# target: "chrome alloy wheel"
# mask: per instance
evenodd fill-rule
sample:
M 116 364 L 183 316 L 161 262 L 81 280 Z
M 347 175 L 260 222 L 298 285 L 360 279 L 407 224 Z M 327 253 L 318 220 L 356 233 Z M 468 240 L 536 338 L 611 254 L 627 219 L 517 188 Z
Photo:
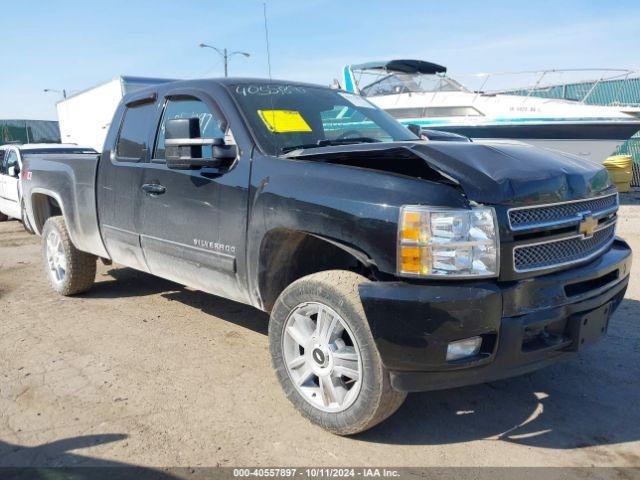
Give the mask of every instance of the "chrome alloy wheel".
M 67 271 L 67 261 L 62 241 L 58 232 L 51 230 L 47 236 L 46 241 L 46 257 L 49 268 L 49 275 L 52 280 L 53 281 L 58 284 L 64 281 Z
M 283 355 L 287 371 L 294 385 L 303 398 L 315 407 L 325 412 L 341 412 L 351 406 L 358 396 L 362 382 L 362 361 L 360 351 L 353 335 L 346 323 L 333 309 L 320 303 L 308 302 L 299 305 L 292 310 L 285 322 L 283 340 Z

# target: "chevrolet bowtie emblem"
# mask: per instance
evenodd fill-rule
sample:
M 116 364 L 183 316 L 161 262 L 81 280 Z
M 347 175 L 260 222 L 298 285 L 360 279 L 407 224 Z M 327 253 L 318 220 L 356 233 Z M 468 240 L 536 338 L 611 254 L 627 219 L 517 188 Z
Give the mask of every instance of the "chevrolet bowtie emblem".
M 586 238 L 592 237 L 598 225 L 598 220 L 593 217 L 593 216 L 589 214 L 585 214 L 582 220 L 579 225 L 579 232 Z

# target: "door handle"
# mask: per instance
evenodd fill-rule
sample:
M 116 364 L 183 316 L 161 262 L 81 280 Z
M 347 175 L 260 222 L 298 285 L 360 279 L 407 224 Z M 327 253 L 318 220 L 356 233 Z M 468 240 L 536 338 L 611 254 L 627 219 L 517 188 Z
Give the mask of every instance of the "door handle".
M 142 186 L 142 190 L 146 193 L 153 196 L 156 195 L 164 194 L 166 191 L 166 187 L 160 184 L 143 184 Z

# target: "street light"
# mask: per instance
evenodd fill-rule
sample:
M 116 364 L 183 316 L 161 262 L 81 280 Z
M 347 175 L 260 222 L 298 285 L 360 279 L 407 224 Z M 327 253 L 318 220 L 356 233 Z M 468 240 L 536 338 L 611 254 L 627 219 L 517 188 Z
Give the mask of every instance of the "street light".
M 231 56 L 236 55 L 242 55 L 246 57 L 250 57 L 250 53 L 239 51 L 228 52 L 226 47 L 222 50 L 214 46 L 208 45 L 209 44 L 200 43 L 198 46 L 201 48 L 209 48 L 215 50 L 218 54 L 222 56 L 224 60 L 224 76 L 228 78 L 228 60 Z
M 46 93 L 50 93 L 50 92 L 62 94 L 64 100 L 65 99 L 67 98 L 67 94 L 66 89 L 59 90 L 46 88 L 43 91 Z

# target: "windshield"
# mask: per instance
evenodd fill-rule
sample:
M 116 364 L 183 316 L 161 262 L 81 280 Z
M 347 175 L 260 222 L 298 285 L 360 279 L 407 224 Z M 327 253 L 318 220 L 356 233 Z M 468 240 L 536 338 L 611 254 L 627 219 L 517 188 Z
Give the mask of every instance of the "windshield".
M 381 79 L 378 73 L 377 78 L 361 89 L 362 94 L 368 96 L 374 96 L 410 93 L 454 91 L 460 91 L 467 92 L 466 88 L 452 78 L 436 74 L 412 74 L 400 73 L 386 74 Z
M 416 136 L 395 120 L 388 114 L 358 95 L 321 87 L 304 86 L 281 83 L 244 83 L 230 85 L 231 92 L 263 151 L 273 155 L 280 155 L 300 149 L 342 144 L 404 141 L 417 140 Z

